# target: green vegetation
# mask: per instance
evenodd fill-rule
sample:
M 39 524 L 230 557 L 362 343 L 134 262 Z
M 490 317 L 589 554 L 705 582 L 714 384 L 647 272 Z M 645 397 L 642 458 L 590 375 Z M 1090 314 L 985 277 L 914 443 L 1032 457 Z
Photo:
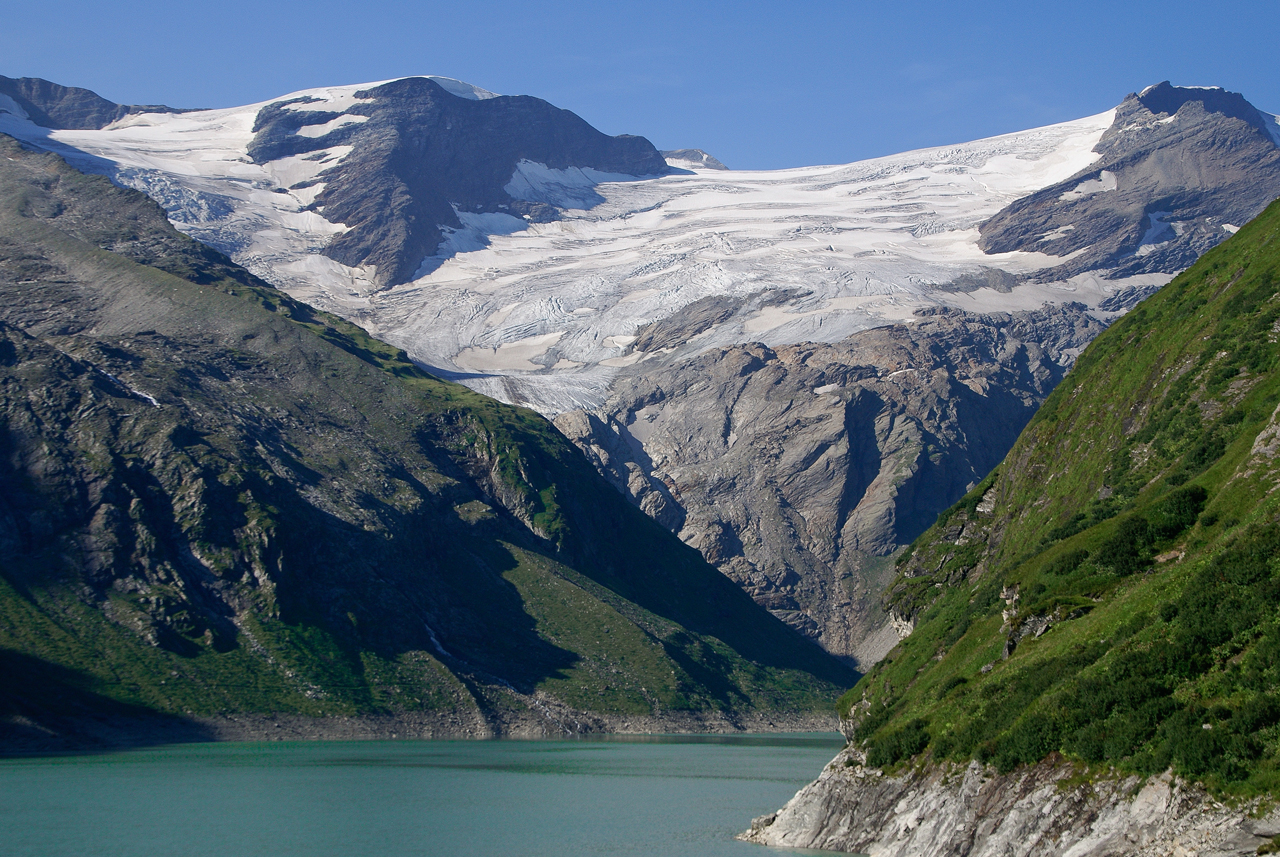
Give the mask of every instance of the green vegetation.
M 697 554 L 625 501 L 544 418 L 434 377 L 355 326 L 297 302 L 172 229 L 151 201 L 0 138 L 0 454 L 0 654 L 36 678 L 0 688 L 0 717 L 84 716 L 100 709 L 201 716 L 281 712 L 311 715 L 440 712 L 468 720 L 528 707 L 539 692 L 579 710 L 600 713 L 819 711 L 854 675 L 759 607 Z
M 1280 385 L 1280 203 L 1274 206 L 1096 339 L 1035 417 L 997 472 L 939 519 L 898 562 L 899 576 L 885 597 L 890 610 L 917 623 L 914 632 L 839 702 L 873 764 L 890 766 L 924 753 L 933 759 L 980 759 L 1005 772 L 1057 753 L 1101 769 L 1150 774 L 1169 768 L 1223 793 L 1248 795 L 1280 793 L 1280 496 L 1280 429 L 1276 421 Z

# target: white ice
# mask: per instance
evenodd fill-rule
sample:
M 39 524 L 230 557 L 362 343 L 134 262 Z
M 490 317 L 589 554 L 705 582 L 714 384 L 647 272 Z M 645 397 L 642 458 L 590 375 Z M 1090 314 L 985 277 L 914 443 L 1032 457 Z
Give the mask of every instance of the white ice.
M 550 202 L 565 209 L 559 222 L 533 224 L 505 214 L 459 213 L 464 228 L 449 233 L 439 256 L 411 283 L 375 290 L 371 270 L 349 268 L 320 255 L 325 244 L 346 228 L 308 210 L 320 187 L 290 189 L 339 162 L 346 152 L 335 148 L 321 162 L 295 158 L 256 165 L 245 155 L 260 104 L 226 110 L 132 116 L 103 131 L 43 131 L 25 122 L 26 134 L 46 146 L 76 147 L 68 154 L 127 183 L 153 189 L 181 230 L 226 250 L 239 262 L 301 300 L 349 318 L 431 366 L 489 395 L 528 404 L 548 413 L 600 403 L 612 379 L 629 364 L 678 360 L 710 347 L 756 340 L 772 345 L 808 340 L 835 341 L 863 328 L 912 319 L 916 308 L 945 304 L 986 311 L 1039 307 L 1044 301 L 1081 300 L 1093 306 L 1126 284 L 1102 279 L 962 293 L 937 288 L 986 266 L 1025 274 L 1062 261 L 1040 253 L 985 254 L 977 247 L 977 225 L 1014 200 L 1086 169 L 1098 156 L 1091 151 L 1113 119 L 1113 111 L 1068 123 L 967 143 L 849 164 L 765 172 L 711 171 L 639 179 L 584 170 L 554 170 L 526 161 L 516 169 L 507 188 L 515 197 Z M 638 329 L 711 294 L 740 299 L 786 291 L 770 306 L 743 311 L 670 352 L 647 355 L 633 350 Z M 348 109 L 366 85 L 309 90 L 284 97 L 319 99 L 295 109 Z M 0 130 L 23 121 L 0 113 Z
M 1089 180 L 1079 183 L 1073 190 L 1062 193 L 1058 199 L 1065 201 L 1078 199 L 1098 193 L 1116 191 L 1118 184 L 1116 175 L 1110 171 L 1102 170 L 1098 179 Z
M 1275 143 L 1280 147 L 1280 116 L 1267 113 L 1262 113 L 1265 127 Z

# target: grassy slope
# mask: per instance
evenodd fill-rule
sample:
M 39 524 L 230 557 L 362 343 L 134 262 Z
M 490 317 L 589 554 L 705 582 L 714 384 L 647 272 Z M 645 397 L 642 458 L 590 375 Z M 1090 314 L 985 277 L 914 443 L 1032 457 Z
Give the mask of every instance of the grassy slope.
M 151 201 L 9 143 L 0 169 L 0 383 L 0 649 L 6 657 L 43 660 L 80 706 L 88 696 L 170 713 L 286 711 L 315 714 L 490 708 L 524 704 L 501 689 L 545 690 L 573 707 L 600 712 L 814 710 L 849 673 L 763 611 L 694 553 L 621 499 L 544 419 L 424 374 L 402 354 L 347 323 L 299 304 L 172 229 Z M 0 698 L 9 713 L 45 710 L 61 691 L 9 683 Z
M 893 764 L 926 751 L 935 758 L 983 759 L 1006 771 L 1056 751 L 1084 762 L 1144 773 L 1173 769 L 1228 792 L 1275 792 L 1280 782 L 1280 516 L 1277 405 L 1280 400 L 1280 203 L 1275 205 L 1097 338 L 1042 408 L 997 471 L 951 510 L 904 555 L 886 601 L 899 616 L 915 618 L 915 631 L 840 701 L 874 764 Z

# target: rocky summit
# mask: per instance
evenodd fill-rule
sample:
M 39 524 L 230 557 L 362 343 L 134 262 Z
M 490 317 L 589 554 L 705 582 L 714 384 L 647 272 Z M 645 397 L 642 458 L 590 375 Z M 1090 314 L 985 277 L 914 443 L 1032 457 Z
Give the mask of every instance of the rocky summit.
M 339 111 L 317 98 L 304 96 L 268 104 L 256 116 L 247 155 L 256 163 L 311 157 L 329 161 L 333 147 L 350 147 L 350 153 L 313 178 L 291 185 L 291 190 L 322 186 L 310 206 L 347 228 L 323 249 L 323 254 L 349 267 L 372 266 L 379 286 L 397 285 L 415 277 L 425 258 L 435 255 L 446 234 L 463 226 L 458 213 L 485 214 L 543 222 L 557 217 L 555 203 L 529 182 L 514 182 L 522 164 L 537 164 L 548 170 L 590 170 L 605 174 L 656 175 L 668 172 L 668 164 L 646 139 L 633 136 L 607 137 L 574 114 L 531 96 L 460 96 L 430 78 L 407 78 L 353 92 L 352 103 Z
M 1115 118 L 1094 149 L 1100 157 L 1085 170 L 1011 204 L 980 226 L 982 249 L 989 254 L 1015 251 L 1039 252 L 1069 259 L 1035 275 L 1042 279 L 1066 278 L 1091 269 L 1109 268 L 1117 275 L 1157 272 L 1175 273 L 1189 266 L 1201 253 L 1221 242 L 1276 198 L 1280 172 L 1280 126 L 1237 94 L 1214 88 L 1180 88 L 1165 82 L 1126 97 L 1116 111 Z

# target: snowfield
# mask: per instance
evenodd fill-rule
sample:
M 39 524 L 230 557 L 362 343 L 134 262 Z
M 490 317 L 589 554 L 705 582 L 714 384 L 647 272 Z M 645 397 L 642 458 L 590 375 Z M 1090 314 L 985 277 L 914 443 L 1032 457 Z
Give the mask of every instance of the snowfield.
M 865 328 L 911 319 L 916 308 L 939 304 L 986 311 L 1035 308 L 1047 301 L 1097 303 L 1126 286 L 1166 283 L 1165 274 L 1112 282 L 1090 274 L 1061 283 L 958 291 L 946 288 L 958 278 L 994 269 L 1020 275 L 1062 260 L 1033 252 L 986 255 L 977 247 L 977 225 L 1017 198 L 1071 176 L 1097 159 L 1091 150 L 1112 122 L 1114 111 L 1062 124 L 972 142 L 848 164 L 763 172 L 709 170 L 640 179 L 585 170 L 553 170 L 525 160 L 517 167 L 506 190 L 515 198 L 552 203 L 565 209 L 560 221 L 535 225 L 502 213 L 469 214 L 409 283 L 378 291 L 368 270 L 343 266 L 318 252 L 345 228 L 308 209 L 319 193 L 321 174 L 348 154 L 343 148 L 255 165 L 247 156 L 254 120 L 265 103 L 223 110 L 130 116 L 101 131 L 46 131 L 0 103 L 0 131 L 55 150 L 81 166 L 148 193 L 165 207 L 177 228 L 230 254 L 233 259 L 297 298 L 355 321 L 437 371 L 498 399 L 530 405 L 548 414 L 600 404 L 615 373 L 643 361 L 670 361 L 715 346 L 756 340 L 771 345 L 809 340 L 834 341 Z M 632 350 L 637 332 L 648 323 L 678 315 L 689 304 L 715 295 L 738 307 L 730 317 L 676 347 L 649 354 Z M 289 109 L 348 111 L 365 85 L 307 90 L 278 99 L 313 99 Z M 445 87 L 467 98 L 495 97 L 456 80 Z M 1079 194 L 1109 191 L 1104 179 L 1078 187 Z M 333 128 L 365 118 L 345 115 L 329 123 Z

